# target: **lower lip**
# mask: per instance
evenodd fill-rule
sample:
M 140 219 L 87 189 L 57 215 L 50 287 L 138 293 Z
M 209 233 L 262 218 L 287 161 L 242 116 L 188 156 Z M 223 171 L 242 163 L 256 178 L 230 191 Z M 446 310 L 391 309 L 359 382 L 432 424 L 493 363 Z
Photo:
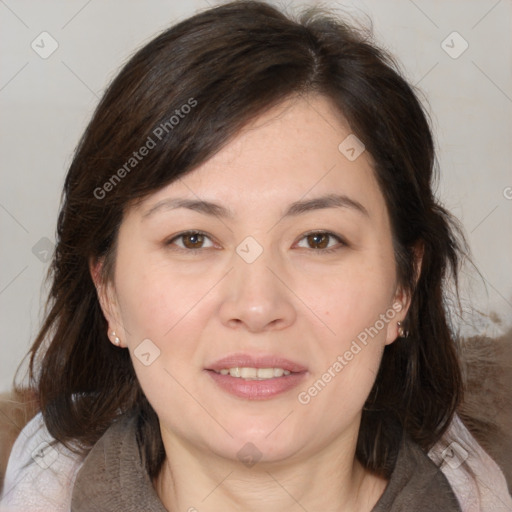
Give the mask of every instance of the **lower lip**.
M 229 375 L 223 375 L 212 370 L 206 370 L 217 385 L 229 393 L 240 398 L 255 400 L 262 400 L 269 399 L 286 392 L 298 386 L 300 382 L 304 379 L 306 372 L 292 373 L 290 375 L 263 380 L 246 380 L 242 378 L 233 377 Z

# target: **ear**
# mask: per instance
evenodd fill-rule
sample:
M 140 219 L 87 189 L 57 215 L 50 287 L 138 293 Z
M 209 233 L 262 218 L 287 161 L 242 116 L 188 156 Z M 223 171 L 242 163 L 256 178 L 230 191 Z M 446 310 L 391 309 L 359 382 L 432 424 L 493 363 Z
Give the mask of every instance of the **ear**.
M 108 324 L 108 330 L 107 335 L 111 342 L 118 346 L 125 346 L 122 341 L 126 339 L 125 332 L 122 326 L 120 312 L 114 286 L 111 281 L 106 281 L 103 275 L 104 258 L 94 260 L 92 258 L 89 262 L 89 268 L 92 279 L 95 286 L 99 303 Z M 121 341 L 119 345 L 113 342 L 117 339 Z
M 406 317 L 411 304 L 412 298 L 411 290 L 407 290 L 402 286 L 398 285 L 396 290 L 390 311 L 396 312 L 394 316 L 387 325 L 386 345 L 393 343 L 398 337 L 398 321 L 406 325 Z M 421 272 L 424 250 L 424 244 L 420 241 L 413 247 L 414 257 L 414 285 L 416 286 L 420 276 Z

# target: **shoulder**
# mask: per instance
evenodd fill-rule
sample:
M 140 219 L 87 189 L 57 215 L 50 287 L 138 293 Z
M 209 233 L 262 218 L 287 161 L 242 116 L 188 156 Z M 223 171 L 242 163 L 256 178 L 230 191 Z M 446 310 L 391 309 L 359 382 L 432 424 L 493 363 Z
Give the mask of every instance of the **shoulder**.
M 457 415 L 452 420 L 449 428 L 439 441 L 433 446 L 428 455 L 435 465 L 439 467 L 449 482 L 464 512 L 506 512 L 512 510 L 512 498 L 509 493 L 504 474 L 496 463 L 486 452 L 472 435 Z
M 408 512 L 412 510 L 416 512 L 430 512 L 442 510 L 444 512 L 461 512 L 457 496 L 454 490 L 440 469 L 427 455 L 405 432 L 396 455 L 393 471 L 390 476 L 388 484 L 372 512 Z
M 8 462 L 0 505 L 0 512 L 19 511 L 34 512 L 51 510 L 57 512 L 66 512 L 70 511 L 71 495 L 76 475 L 82 464 L 83 458 L 55 441 L 46 428 L 41 413 L 38 413 L 21 431 L 14 444 Z
M 426 453 L 406 435 L 403 439 L 389 483 L 377 505 L 372 512 L 403 511 L 425 511 L 500 512 L 510 512 L 512 508 L 512 498 L 509 493 L 504 475 L 496 463 L 483 449 L 464 425 L 458 416 L 454 416 L 449 428 L 438 442 Z

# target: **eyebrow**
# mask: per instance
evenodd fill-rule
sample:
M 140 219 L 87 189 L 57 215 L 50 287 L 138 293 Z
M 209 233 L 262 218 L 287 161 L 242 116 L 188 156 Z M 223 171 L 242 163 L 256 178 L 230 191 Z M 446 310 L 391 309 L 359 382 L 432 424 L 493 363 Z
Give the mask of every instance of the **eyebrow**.
M 333 194 L 329 194 L 308 200 L 302 200 L 291 203 L 283 215 L 283 218 L 297 216 L 311 211 L 328 208 L 340 208 L 352 210 L 369 218 L 368 210 L 359 202 L 345 195 Z M 170 198 L 160 201 L 143 214 L 143 219 L 147 218 L 156 212 L 162 210 L 166 211 L 181 208 L 189 209 L 203 214 L 215 216 L 222 218 L 233 219 L 235 216 L 233 212 L 227 208 L 219 204 L 210 201 L 189 199 L 185 198 Z

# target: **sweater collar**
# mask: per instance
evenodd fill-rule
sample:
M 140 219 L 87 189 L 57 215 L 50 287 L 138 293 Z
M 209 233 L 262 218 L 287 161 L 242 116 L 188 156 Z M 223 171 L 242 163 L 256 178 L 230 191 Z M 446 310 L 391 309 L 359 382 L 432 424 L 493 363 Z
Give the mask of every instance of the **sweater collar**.
M 72 497 L 71 510 L 75 512 L 119 511 L 128 512 L 138 512 L 142 509 L 153 512 L 166 512 L 155 490 L 144 466 L 136 437 L 137 417 L 133 415 L 118 420 L 109 428 L 93 447 L 85 459 L 75 481 Z
M 144 467 L 136 435 L 137 425 L 137 417 L 133 415 L 122 418 L 114 423 L 97 442 L 86 457 L 75 481 L 72 497 L 71 510 L 75 512 L 96 512 L 100 510 L 131 512 L 138 512 L 143 509 L 152 512 L 167 512 L 161 502 Z M 394 469 L 385 491 L 371 512 L 425 512 L 435 510 L 446 512 L 461 512 L 458 502 L 447 479 L 441 471 L 418 446 L 407 438 L 404 438 L 399 449 Z

